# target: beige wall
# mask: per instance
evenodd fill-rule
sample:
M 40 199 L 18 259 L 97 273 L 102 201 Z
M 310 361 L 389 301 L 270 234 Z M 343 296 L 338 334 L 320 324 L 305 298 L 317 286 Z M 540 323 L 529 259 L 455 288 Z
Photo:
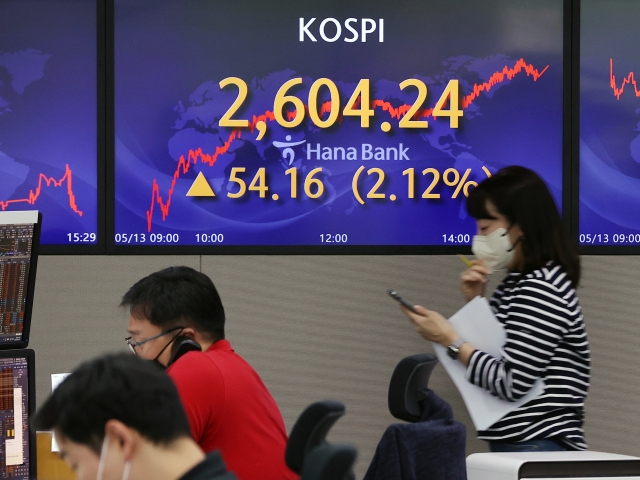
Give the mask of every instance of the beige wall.
M 30 347 L 36 351 L 38 405 L 50 392 L 50 374 L 69 371 L 80 362 L 102 352 L 125 349 L 126 314 L 117 308 L 121 295 L 140 277 L 167 266 L 181 264 L 200 269 L 211 277 L 220 292 L 227 314 L 227 336 L 236 350 L 256 368 L 280 405 L 288 430 L 304 407 L 317 399 L 332 398 L 346 403 L 347 412 L 330 433 L 330 440 L 355 443 L 359 450 L 356 477 L 362 478 L 384 429 L 394 420 L 387 411 L 386 398 L 389 378 L 397 362 L 406 355 L 431 350 L 416 334 L 385 291 L 393 287 L 409 300 L 450 315 L 462 305 L 456 281 L 462 265 L 456 256 L 42 256 L 39 260 Z M 593 366 L 592 386 L 587 405 L 587 436 L 591 449 L 640 456 L 640 422 L 636 422 L 640 405 L 640 379 L 635 377 L 640 365 L 637 347 L 640 330 L 640 257 L 583 256 L 584 277 L 579 293 L 585 315 L 592 350 Z M 478 441 L 463 403 L 440 365 L 434 372 L 431 387 L 452 405 L 456 418 L 467 425 L 467 454 L 486 451 L 485 443 Z

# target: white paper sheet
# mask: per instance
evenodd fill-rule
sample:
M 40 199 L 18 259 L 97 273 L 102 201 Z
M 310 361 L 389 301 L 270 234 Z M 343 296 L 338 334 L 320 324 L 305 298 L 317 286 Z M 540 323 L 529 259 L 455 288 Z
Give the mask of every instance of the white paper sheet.
M 470 383 L 466 378 L 466 367 L 458 360 L 454 360 L 448 356 L 446 348 L 438 344 L 433 344 L 438 358 L 458 389 L 468 410 L 476 430 L 485 430 L 512 411 L 542 394 L 544 390 L 544 383 L 540 378 L 535 382 L 532 388 L 523 398 L 515 402 L 509 402 L 494 396 L 484 389 Z M 476 297 L 450 318 L 449 322 L 459 335 L 476 348 L 498 358 L 502 358 L 500 350 L 506 340 L 506 334 L 500 322 L 495 318 L 487 300 L 481 297 Z
M 61 373 L 59 374 L 51 374 L 52 392 L 55 390 L 70 373 Z M 52 431 L 51 452 L 59 452 L 59 448 L 55 438 L 55 436 Z
M 5 445 L 6 465 L 22 465 L 24 462 L 23 445 L 23 411 L 22 406 L 23 399 L 22 392 L 22 388 L 14 387 L 14 438 L 5 440 Z

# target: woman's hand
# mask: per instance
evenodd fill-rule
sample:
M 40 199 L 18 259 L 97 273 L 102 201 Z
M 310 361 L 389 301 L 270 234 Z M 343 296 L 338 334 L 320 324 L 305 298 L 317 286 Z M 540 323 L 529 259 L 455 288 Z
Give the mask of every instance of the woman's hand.
M 481 260 L 472 260 L 473 265 L 460 274 L 460 289 L 466 301 L 470 301 L 477 296 L 484 295 L 488 278 L 486 277 L 492 273 Z
M 427 340 L 432 342 L 439 343 L 444 346 L 451 345 L 458 336 L 445 318 L 437 312 L 428 310 L 421 306 L 413 306 L 417 314 L 402 306 L 401 310 L 408 316 L 418 333 Z

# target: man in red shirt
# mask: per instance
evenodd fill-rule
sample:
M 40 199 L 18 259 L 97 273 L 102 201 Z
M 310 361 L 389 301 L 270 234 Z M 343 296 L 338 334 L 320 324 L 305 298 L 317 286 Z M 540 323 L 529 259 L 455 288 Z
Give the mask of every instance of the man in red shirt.
M 225 313 L 216 288 L 207 276 L 188 267 L 170 267 L 145 277 L 132 286 L 122 299 L 121 306 L 129 308 L 130 313 L 127 343 L 136 354 L 168 368 L 167 372 L 176 385 L 188 418 L 193 438 L 206 453 L 219 449 L 229 470 L 235 473 L 239 480 L 292 480 L 299 477 L 285 465 L 284 456 L 287 439 L 284 423 L 278 406 L 255 370 L 234 351 L 224 335 Z M 200 345 L 202 351 L 191 351 L 174 360 L 175 347 L 187 339 Z

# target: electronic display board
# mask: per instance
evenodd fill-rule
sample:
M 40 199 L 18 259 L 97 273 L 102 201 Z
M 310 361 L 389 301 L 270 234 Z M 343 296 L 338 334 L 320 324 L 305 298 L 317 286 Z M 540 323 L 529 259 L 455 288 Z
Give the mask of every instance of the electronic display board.
M 97 0 L 2 0 L 0 7 L 0 211 L 37 209 L 43 216 L 41 239 L 42 245 L 96 245 L 98 241 L 98 183 L 97 138 L 98 134 L 97 51 Z
M 635 50 L 640 37 L 637 25 L 640 17 L 640 3 L 634 1 L 612 0 L 582 0 L 580 7 L 580 89 L 579 240 L 581 245 L 610 246 L 640 246 L 640 89 L 636 77 L 640 72 L 640 58 Z
M 548 184 L 560 208 L 562 196 L 563 98 L 563 2 L 559 0 L 402 0 L 397 2 L 315 1 L 176 1 L 114 0 L 115 138 L 113 237 L 112 246 L 245 246 L 322 247 L 333 246 L 414 247 L 469 246 L 476 224 L 465 212 L 465 197 L 474 186 L 501 167 L 516 164 L 535 169 Z

